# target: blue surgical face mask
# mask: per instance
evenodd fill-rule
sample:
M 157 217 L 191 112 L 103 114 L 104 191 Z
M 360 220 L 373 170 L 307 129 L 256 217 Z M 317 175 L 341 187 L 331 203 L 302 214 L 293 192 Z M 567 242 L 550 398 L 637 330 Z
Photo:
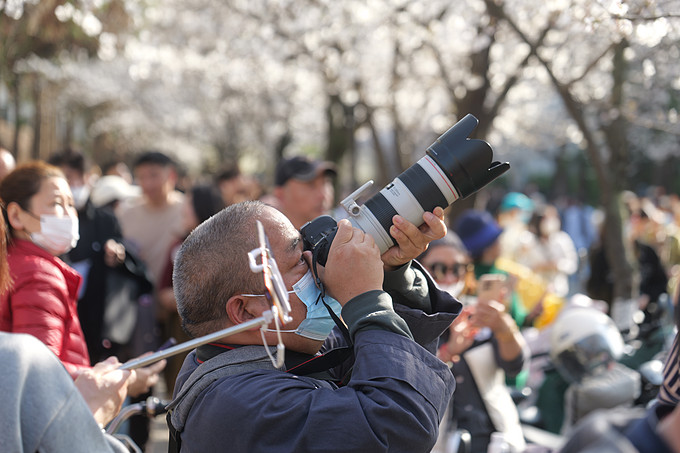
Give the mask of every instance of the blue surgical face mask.
M 335 325 L 335 323 L 321 299 L 321 291 L 315 284 L 311 270 L 308 270 L 306 274 L 296 283 L 293 286 L 293 291 L 304 304 L 307 308 L 307 312 L 306 317 L 295 330 L 282 330 L 279 332 L 291 332 L 310 339 L 322 341 L 326 339 Z M 340 316 L 342 307 L 338 301 L 326 294 L 323 299 L 338 317 Z M 266 329 L 269 331 L 276 331 L 272 329 Z
M 328 310 L 321 300 L 321 291 L 315 284 L 311 269 L 296 283 L 292 286 L 298 298 L 307 306 L 307 312 L 305 320 L 303 320 L 295 331 L 297 335 L 316 340 L 325 340 L 332 330 L 335 324 Z M 325 295 L 323 300 L 339 318 L 342 308 L 339 302 L 328 295 Z

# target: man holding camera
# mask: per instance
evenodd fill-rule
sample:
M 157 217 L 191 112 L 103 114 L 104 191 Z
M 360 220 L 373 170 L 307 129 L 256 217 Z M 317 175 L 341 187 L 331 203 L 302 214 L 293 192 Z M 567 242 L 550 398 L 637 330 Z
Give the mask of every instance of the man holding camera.
M 217 343 L 200 346 L 188 356 L 179 374 L 168 419 L 171 433 L 171 451 L 281 452 L 285 451 L 366 452 L 429 452 L 435 443 L 440 422 L 455 385 L 451 371 L 434 355 L 438 338 L 460 311 L 460 304 L 446 293 L 439 291 L 414 258 L 424 251 L 430 241 L 445 236 L 442 208 L 423 214 L 424 225 L 419 228 L 396 215 L 389 232 L 398 244 L 381 255 L 372 237 L 341 219 L 324 267 L 317 267 L 324 291 L 315 286 L 310 264 L 312 253 L 304 249 L 300 233 L 280 211 L 256 201 L 230 206 L 199 226 L 185 241 L 177 257 L 174 276 L 175 292 L 184 327 L 194 338 L 257 318 L 271 308 L 262 275 L 253 273 L 248 266 L 248 252 L 257 247 L 256 220 L 261 221 L 290 299 L 292 320 L 277 334 L 273 321 L 265 334 L 256 329 L 236 333 Z M 278 334 L 286 346 L 285 365 L 275 369 L 267 354 L 275 354 Z M 331 310 L 341 315 L 343 320 L 332 321 Z

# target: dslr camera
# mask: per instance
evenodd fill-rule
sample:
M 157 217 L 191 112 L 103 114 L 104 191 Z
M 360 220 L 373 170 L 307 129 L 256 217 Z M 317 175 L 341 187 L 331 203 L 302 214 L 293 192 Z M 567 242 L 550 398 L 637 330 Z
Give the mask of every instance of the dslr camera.
M 469 113 L 437 139 L 426 151 L 426 155 L 398 176 L 379 192 L 360 205 L 355 201 L 373 185 L 373 181 L 369 181 L 340 202 L 353 226 L 372 236 L 382 253 L 397 243 L 389 233 L 393 216 L 398 214 L 416 225 L 421 225 L 424 212 L 431 211 L 438 206 L 446 208 L 457 200 L 471 195 L 510 169 L 509 163 L 492 162 L 493 152 L 489 144 L 481 140 L 467 138 L 478 124 L 478 119 Z M 305 250 L 311 250 L 317 263 L 325 265 L 331 244 L 337 230 L 336 220 L 329 216 L 321 216 L 304 225 L 301 230 Z

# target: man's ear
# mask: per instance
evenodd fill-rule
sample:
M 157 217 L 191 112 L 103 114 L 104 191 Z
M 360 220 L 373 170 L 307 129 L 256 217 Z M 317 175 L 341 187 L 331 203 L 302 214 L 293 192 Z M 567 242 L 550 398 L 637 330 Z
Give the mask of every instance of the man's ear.
M 269 309 L 264 297 L 245 297 L 241 295 L 234 295 L 226 302 L 226 311 L 229 318 L 234 324 L 239 324 L 261 316 L 263 312 Z
M 272 192 L 275 198 L 276 198 L 279 200 L 283 200 L 284 194 L 284 188 L 281 186 L 276 186 L 275 188 L 274 186 L 273 192 Z

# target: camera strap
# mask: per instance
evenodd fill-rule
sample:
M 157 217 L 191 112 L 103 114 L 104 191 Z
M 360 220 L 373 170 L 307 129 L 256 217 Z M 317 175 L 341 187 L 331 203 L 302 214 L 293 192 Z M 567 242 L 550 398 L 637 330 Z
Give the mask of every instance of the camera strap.
M 344 323 L 335 313 L 325 301 L 325 287 L 318 275 L 317 267 L 318 259 L 318 254 L 322 247 L 314 247 L 312 255 L 312 273 L 316 284 L 321 292 L 320 298 L 340 332 L 350 348 L 353 347 L 353 343 L 346 325 Z

